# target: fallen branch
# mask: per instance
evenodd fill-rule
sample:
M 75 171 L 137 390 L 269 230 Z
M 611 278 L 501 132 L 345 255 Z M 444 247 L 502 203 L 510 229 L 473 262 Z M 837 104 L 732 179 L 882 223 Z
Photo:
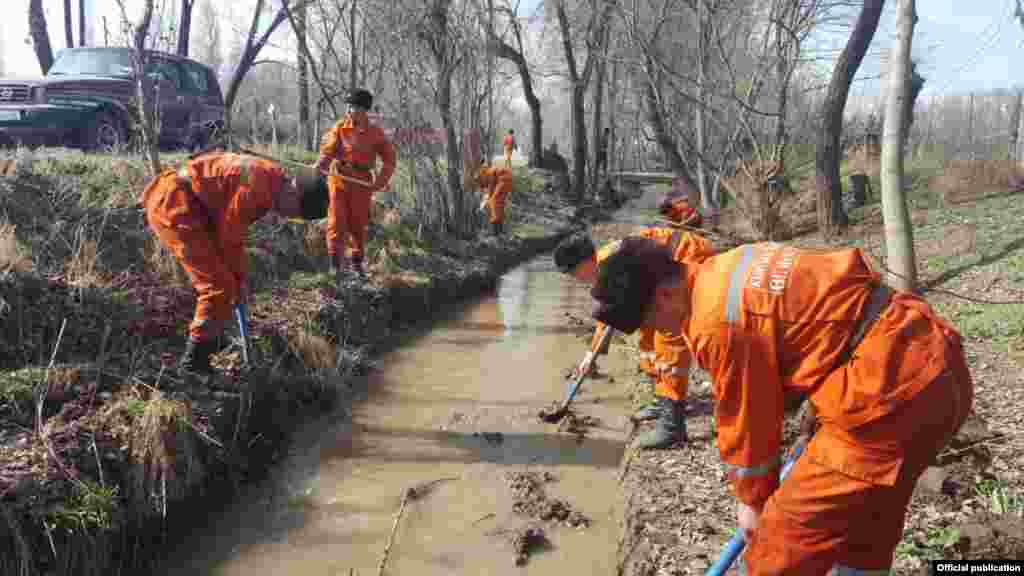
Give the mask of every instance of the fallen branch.
M 495 513 L 490 513 L 483 516 L 472 523 L 471 526 L 475 526 L 484 520 L 488 519 L 489 518 L 495 517 Z
M 399 508 L 395 516 L 391 532 L 387 543 L 382 555 L 378 568 L 378 576 L 383 576 L 385 568 L 397 531 L 402 516 L 408 501 L 418 499 L 424 496 L 432 486 L 444 481 L 450 481 L 459 479 L 455 477 L 447 477 L 428 482 L 408 488 L 404 491 Z
M 958 455 L 970 451 L 976 447 L 1007 439 L 1012 435 L 1008 433 L 998 433 L 991 436 L 971 442 L 956 450 L 942 453 L 937 456 L 937 459 L 942 459 Z

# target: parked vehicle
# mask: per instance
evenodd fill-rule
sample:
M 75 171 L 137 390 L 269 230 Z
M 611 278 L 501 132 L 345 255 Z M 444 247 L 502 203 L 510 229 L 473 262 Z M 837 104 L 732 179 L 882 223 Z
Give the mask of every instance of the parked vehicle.
M 111 150 L 125 145 L 131 136 L 137 109 L 134 103 L 136 88 L 131 49 L 118 47 L 84 47 L 62 50 L 43 79 L 0 78 L 0 139 L 3 143 L 33 145 L 54 144 L 79 147 L 89 150 Z M 189 59 L 155 51 L 149 53 L 149 62 L 145 71 L 153 79 L 154 97 L 161 121 L 159 137 L 162 144 L 197 149 L 206 146 L 214 133 L 223 129 L 225 114 L 224 102 L 216 76 L 209 67 Z

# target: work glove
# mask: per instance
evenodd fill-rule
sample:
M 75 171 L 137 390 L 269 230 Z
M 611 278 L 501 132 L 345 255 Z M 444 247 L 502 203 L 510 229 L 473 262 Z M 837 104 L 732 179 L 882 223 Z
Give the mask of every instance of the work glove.
M 585 374 L 590 375 L 593 370 L 593 363 L 596 357 L 595 353 L 592 351 L 588 351 L 583 359 L 578 366 L 575 373 L 573 375 L 574 378 L 579 377 L 580 374 Z
M 751 538 L 759 523 L 759 519 L 764 505 L 755 508 L 737 500 L 737 524 L 746 542 L 750 542 Z

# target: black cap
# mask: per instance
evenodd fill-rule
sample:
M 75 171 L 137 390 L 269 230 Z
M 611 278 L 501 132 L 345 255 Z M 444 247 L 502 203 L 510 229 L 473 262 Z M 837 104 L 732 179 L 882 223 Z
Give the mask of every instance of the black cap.
M 296 179 L 297 186 L 301 194 L 301 217 L 305 220 L 318 220 L 326 217 L 329 202 L 328 189 L 325 176 L 315 168 L 305 168 L 299 170 Z
M 632 334 L 641 326 L 646 307 L 652 303 L 655 288 L 660 281 L 681 271 L 682 265 L 672 260 L 670 251 L 649 239 L 641 237 L 628 237 L 623 239 L 620 248 L 599 264 L 597 279 L 590 295 L 599 302 L 592 314 L 594 319 L 627 334 Z
M 582 234 L 578 234 L 566 239 L 559 243 L 555 250 L 553 255 L 555 264 L 559 271 L 566 274 L 570 274 L 574 269 L 587 259 L 593 258 L 596 253 L 596 248 L 589 236 Z
M 373 95 L 368 91 L 364 89 L 353 89 L 345 99 L 345 103 L 355 105 L 368 110 L 372 109 L 373 101 Z

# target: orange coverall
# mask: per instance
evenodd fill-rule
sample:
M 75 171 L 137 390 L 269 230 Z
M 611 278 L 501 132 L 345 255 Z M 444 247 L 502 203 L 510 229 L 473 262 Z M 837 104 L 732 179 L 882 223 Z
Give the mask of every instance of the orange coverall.
M 395 169 L 395 155 L 393 146 L 380 127 L 372 125 L 360 129 L 354 126 L 350 117 L 346 117 L 329 130 L 323 137 L 320 148 L 319 169 L 328 173 L 333 161 L 337 159 L 339 172 L 345 176 L 373 183 L 369 187 L 347 181 L 339 177 L 328 175 L 329 203 L 326 237 L 327 250 L 332 262 L 336 262 L 342 252 L 354 260 L 361 260 L 366 242 L 370 208 L 373 193 L 387 185 Z M 379 175 L 374 179 L 371 172 L 376 166 L 378 157 L 384 164 Z
M 189 336 L 193 341 L 202 342 L 217 336 L 231 317 L 231 309 L 244 295 L 240 292 L 246 283 L 247 263 L 244 240 L 248 227 L 274 207 L 274 199 L 280 192 L 285 175 L 279 166 L 267 160 L 229 153 L 211 153 L 189 161 L 179 170 L 166 170 L 151 181 L 144 190 L 142 200 L 148 222 L 160 243 L 173 253 L 188 275 L 198 295 L 194 318 L 189 328 Z
M 848 361 L 840 363 L 874 289 L 882 282 L 857 249 L 813 253 L 770 242 L 740 247 L 687 268 L 686 280 L 691 296 L 691 314 L 682 329 L 699 364 L 710 372 L 714 383 L 718 445 L 737 499 L 755 508 L 765 505 L 745 556 L 750 574 L 825 574 L 833 565 L 862 570 L 885 570 L 901 537 L 905 511 L 919 476 L 965 420 L 973 399 L 973 387 L 958 333 L 932 311 L 926 302 L 909 293 L 895 292 Z M 790 392 L 806 393 L 817 411 L 820 427 L 780 488 L 778 484 L 785 395 Z
M 513 181 L 513 172 L 507 168 L 489 167 L 484 166 L 480 170 L 478 176 L 481 188 L 485 193 L 488 200 L 489 214 L 489 223 L 494 224 L 504 224 L 506 201 L 508 194 L 512 191 Z
M 700 227 L 702 222 L 701 216 L 699 212 L 689 206 L 689 202 L 684 198 L 678 198 L 670 201 L 666 217 L 674 223 L 692 227 Z
M 689 370 L 691 357 L 685 341 L 680 335 L 674 336 L 666 335 L 649 328 L 642 327 L 639 331 L 640 364 L 639 369 L 656 379 L 655 395 L 677 401 L 684 400 L 687 395 Z M 662 246 L 674 246 L 673 257 L 676 262 L 700 262 L 713 255 L 713 247 L 707 240 L 695 234 L 666 227 L 653 227 L 639 231 L 636 235 L 650 239 Z M 619 247 L 619 242 L 612 242 L 598 249 L 595 256 L 597 263 L 602 262 Z M 607 353 L 606 349 L 596 350 L 606 326 L 599 323 L 591 344 L 593 353 Z
M 508 169 L 512 169 L 512 162 L 511 162 L 513 151 L 516 147 L 515 139 L 513 135 L 509 134 L 504 137 L 503 143 L 505 163 L 505 167 Z

